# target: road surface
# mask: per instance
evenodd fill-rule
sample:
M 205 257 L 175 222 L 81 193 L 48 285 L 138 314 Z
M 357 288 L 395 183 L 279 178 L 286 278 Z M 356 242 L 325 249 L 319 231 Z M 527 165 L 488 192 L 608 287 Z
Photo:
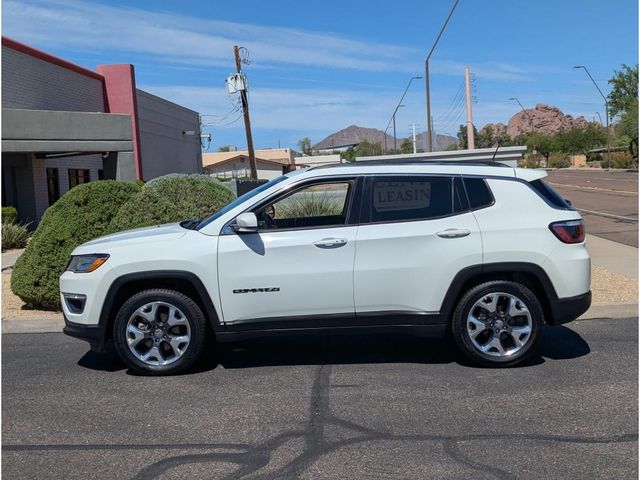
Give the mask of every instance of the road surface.
M 204 362 L 198 373 L 168 378 L 147 378 L 130 374 L 113 356 L 89 353 L 84 343 L 58 334 L 2 335 L 2 470 L 5 478 L 121 479 L 225 478 L 324 479 L 349 478 L 533 478 L 638 478 L 638 345 L 637 318 L 581 321 L 566 327 L 547 328 L 542 356 L 527 366 L 508 369 L 473 368 L 455 357 L 451 343 L 402 336 L 364 337 L 345 336 L 267 339 L 230 345 Z

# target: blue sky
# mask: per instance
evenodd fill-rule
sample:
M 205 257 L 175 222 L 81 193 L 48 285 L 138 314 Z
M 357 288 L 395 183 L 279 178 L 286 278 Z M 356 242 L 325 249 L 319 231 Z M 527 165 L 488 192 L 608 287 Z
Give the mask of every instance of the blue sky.
M 224 78 L 234 71 L 232 45 L 246 46 L 252 63 L 245 70 L 249 78 L 252 122 L 256 147 L 295 146 L 300 138 L 308 135 L 315 144 L 330 133 L 352 124 L 383 129 L 410 77 L 423 74 L 425 56 L 452 4 L 451 0 L 389 2 L 373 0 L 243 1 L 108 1 L 43 0 L 25 2 L 8 0 L 2 2 L 3 34 L 90 68 L 109 63 L 135 63 L 138 87 L 202 112 L 214 138 L 212 150 L 223 144 L 246 145 L 240 113 L 233 113 L 235 99 L 228 99 Z M 583 71 L 571 69 L 574 64 L 586 64 L 602 90 L 608 92 L 607 80 L 621 63 L 638 63 L 638 3 L 634 0 L 484 0 L 461 0 L 431 62 L 432 111 L 436 132 L 454 134 L 464 119 L 456 99 L 466 65 L 475 73 L 474 124 L 479 128 L 488 122 L 505 122 L 520 108 L 508 99 L 516 95 L 527 108 L 539 103 L 554 104 L 566 113 L 593 118 L 598 110 L 604 119 L 603 102 Z M 424 82 L 415 80 L 397 116 L 398 134 L 407 135 L 411 121 L 425 127 Z

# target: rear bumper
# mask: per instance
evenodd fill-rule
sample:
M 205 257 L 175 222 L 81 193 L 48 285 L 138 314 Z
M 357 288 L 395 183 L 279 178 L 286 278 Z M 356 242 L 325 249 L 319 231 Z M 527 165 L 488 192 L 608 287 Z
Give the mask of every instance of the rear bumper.
M 551 308 L 553 317 L 549 323 L 553 325 L 557 325 L 570 322 L 576 319 L 581 315 L 588 310 L 591 304 L 592 295 L 590 291 L 584 294 L 568 298 L 559 299 L 551 304 Z
M 105 330 L 100 324 L 89 325 L 81 324 L 69 321 L 65 314 L 64 318 L 65 324 L 63 331 L 66 335 L 89 342 L 92 350 L 99 352 L 104 351 L 105 343 Z

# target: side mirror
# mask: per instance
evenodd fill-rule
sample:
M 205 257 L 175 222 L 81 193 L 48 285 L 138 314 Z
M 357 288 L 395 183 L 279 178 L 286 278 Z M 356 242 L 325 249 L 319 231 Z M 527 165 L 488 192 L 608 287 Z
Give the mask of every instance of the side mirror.
M 251 212 L 246 212 L 237 216 L 235 224 L 233 226 L 234 230 L 238 233 L 244 233 L 257 232 L 258 228 L 258 223 L 257 218 L 255 214 Z
M 564 201 L 570 206 L 572 206 L 572 202 L 569 200 L 565 198 Z

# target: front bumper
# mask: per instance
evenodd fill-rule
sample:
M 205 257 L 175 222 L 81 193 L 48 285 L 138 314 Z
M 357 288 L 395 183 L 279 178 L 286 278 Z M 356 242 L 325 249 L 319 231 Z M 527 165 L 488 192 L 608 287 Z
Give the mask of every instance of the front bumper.
M 576 319 L 590 308 L 592 296 L 591 291 L 584 294 L 568 298 L 557 299 L 554 303 L 553 301 L 551 307 L 553 318 L 550 324 L 557 325 L 567 323 Z
M 66 314 L 64 317 L 65 325 L 62 332 L 72 337 L 80 339 L 89 342 L 92 350 L 98 352 L 104 351 L 106 341 L 105 328 L 101 325 L 98 324 L 88 325 L 76 323 L 68 320 Z

